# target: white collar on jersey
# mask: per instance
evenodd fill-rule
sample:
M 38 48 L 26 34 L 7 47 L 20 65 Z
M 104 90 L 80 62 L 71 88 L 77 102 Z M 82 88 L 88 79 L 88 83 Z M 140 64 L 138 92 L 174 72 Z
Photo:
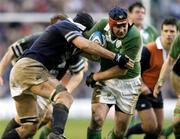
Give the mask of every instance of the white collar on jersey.
M 75 22 L 74 22 L 72 18 L 67 18 L 68 20 L 74 24 L 83 31 L 87 28 L 83 25 L 79 23 Z
M 160 37 L 158 37 L 155 41 L 157 48 L 158 49 L 162 50 L 163 60 L 165 60 L 167 58 L 168 54 L 168 53 L 164 48 L 161 42 Z
M 156 44 L 158 49 L 163 49 L 164 48 L 161 42 L 160 37 L 158 37 L 155 41 Z

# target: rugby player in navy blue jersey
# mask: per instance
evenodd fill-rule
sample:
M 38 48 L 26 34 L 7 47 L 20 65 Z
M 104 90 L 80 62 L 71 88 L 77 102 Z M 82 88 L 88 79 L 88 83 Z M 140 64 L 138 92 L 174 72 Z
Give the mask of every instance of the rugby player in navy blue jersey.
M 60 79 L 60 82 L 64 82 L 65 79 L 66 81 L 65 85 L 70 86 L 71 86 L 71 90 L 68 91 L 73 94 L 73 91 L 80 83 L 82 81 L 84 72 L 87 70 L 88 65 L 86 61 L 83 58 L 79 57 L 80 58 L 75 61 L 77 62 L 70 63 L 72 62 L 68 62 L 64 65 L 59 65 L 51 70 L 50 73 L 56 77 L 58 79 Z M 24 37 L 20 39 L 11 45 L 10 46 L 7 51 L 4 55 L 0 62 L 0 85 L 3 85 L 3 75 L 9 64 L 11 63 L 14 65 L 19 57 L 23 54 L 24 50 L 29 49 L 33 43 L 42 33 L 43 32 L 39 32 Z M 51 127 L 52 114 L 51 105 L 49 107 L 49 102 L 45 99 L 39 96 L 37 99 L 38 107 L 40 112 L 39 112 L 41 119 L 40 117 L 39 124 L 39 128 L 47 123 L 49 123 L 41 130 L 40 139 L 45 139 L 50 131 Z M 18 116 L 15 116 L 17 117 L 11 119 L 5 129 L 3 135 L 2 133 L 2 138 L 10 131 L 15 128 L 20 127 L 20 123 L 18 123 Z M 67 18 L 67 16 L 63 14 L 58 14 L 54 16 L 51 19 L 50 24 L 54 24 L 59 21 Z
M 73 99 L 70 93 L 71 87 L 65 87 L 53 76 L 48 72 L 61 63 L 62 64 L 69 62 L 75 63 L 79 57 L 82 50 L 83 51 L 90 54 L 94 54 L 114 61 L 118 66 L 123 64 L 133 68 L 133 61 L 120 54 L 116 54 L 107 50 L 103 48 L 97 44 L 84 38 L 82 35 L 83 32 L 89 29 L 93 26 L 93 20 L 91 16 L 86 13 L 81 12 L 72 20 L 68 18 L 68 19 L 59 22 L 48 27 L 33 44 L 31 48 L 25 51 L 21 57 L 16 63 L 11 71 L 10 78 L 10 87 L 12 96 L 15 101 L 16 107 L 17 112 L 21 126 L 8 132 L 2 139 L 21 139 L 28 138 L 34 135 L 36 131 L 39 118 L 38 114 L 36 96 L 38 95 L 49 99 L 53 104 L 53 113 L 52 132 L 49 134 L 48 139 L 64 139 L 63 132 L 64 134 L 64 129 L 68 115 L 69 109 L 73 101 Z
M 71 86 L 71 90 L 69 90 L 70 94 L 72 92 L 73 94 L 73 91 L 80 83 L 82 81 L 84 72 L 87 70 L 88 65 L 86 61 L 83 58 L 79 57 L 79 59 L 77 59 L 75 63 L 67 62 L 65 65 L 61 64 L 56 67 L 49 72 L 62 82 L 64 82 L 64 80 L 65 78 L 67 83 L 64 85 Z M 23 54 L 24 50 L 29 49 L 33 43 L 34 41 L 43 33 L 39 32 L 24 37 L 20 39 L 11 45 L 10 46 L 0 62 L 0 85 L 3 85 L 3 75 L 9 64 L 11 63 L 14 65 L 19 57 Z M 39 128 L 43 125 L 45 125 L 48 121 L 48 124 L 41 129 L 40 139 L 42 139 L 46 138 L 51 128 L 51 119 L 52 115 L 51 104 L 49 107 L 49 104 L 47 100 L 39 96 L 37 99 L 38 105 L 40 110 L 40 114 L 42 118 L 40 118 L 39 123 Z M 15 128 L 20 127 L 20 125 L 18 122 L 18 117 L 16 116 L 16 117 L 11 119 L 6 127 L 2 136 L 3 137 L 10 131 Z M 51 24 L 53 24 L 60 20 L 63 20 L 67 18 L 67 16 L 61 14 L 57 14 L 51 18 Z M 68 79 L 69 82 L 67 82 L 67 77 Z M 68 72 L 67 73 L 67 74 L 64 73 Z M 63 75 L 63 79 L 62 78 Z

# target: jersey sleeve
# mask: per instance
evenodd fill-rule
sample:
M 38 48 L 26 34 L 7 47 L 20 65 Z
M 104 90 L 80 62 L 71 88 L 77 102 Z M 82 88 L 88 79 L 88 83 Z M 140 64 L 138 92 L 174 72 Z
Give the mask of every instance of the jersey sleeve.
M 79 72 L 84 69 L 84 64 L 85 60 L 80 56 L 74 56 L 76 57 L 72 57 L 69 61 L 69 69 L 71 73 L 71 74 L 75 74 Z
M 174 58 L 175 60 L 180 54 L 180 34 L 178 35 L 177 36 L 174 40 L 170 50 L 170 56 Z
M 16 58 L 20 57 L 27 48 L 28 50 L 31 46 L 40 35 L 42 33 L 35 33 L 37 34 L 33 34 L 25 37 L 17 41 L 10 46 Z
M 146 47 L 143 47 L 143 48 L 141 56 L 141 62 L 140 60 L 141 66 L 141 74 L 146 70 L 149 68 L 150 64 L 150 59 L 151 55 L 149 51 Z
M 56 28 L 60 33 L 60 34 L 64 36 L 64 38 L 68 41 L 66 42 L 70 42 L 75 38 L 79 36 L 82 36 L 82 31 L 74 24 L 69 21 L 65 20 L 62 21 L 55 24 L 54 25 Z
M 101 20 L 94 25 L 90 30 L 85 32 L 84 35 L 85 37 L 89 39 L 89 38 L 91 35 L 92 34 L 97 31 L 103 32 L 105 27 L 107 24 L 107 19 L 103 19 Z

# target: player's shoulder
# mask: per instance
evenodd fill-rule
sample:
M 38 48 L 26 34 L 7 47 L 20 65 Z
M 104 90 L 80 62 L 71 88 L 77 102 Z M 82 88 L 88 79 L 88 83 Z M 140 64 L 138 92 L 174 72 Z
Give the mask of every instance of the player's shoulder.
M 108 20 L 104 18 L 102 19 L 101 19 L 94 25 L 99 26 L 103 28 L 108 24 Z
M 172 44 L 172 46 L 177 46 L 175 45 L 179 46 L 180 42 L 180 33 L 178 33 L 175 38 Z
M 20 38 L 20 43 L 24 43 L 31 40 L 33 41 L 37 39 L 38 37 L 42 35 L 42 32 L 37 32 L 32 34 L 31 34 L 22 38 L 21 40 Z
M 56 23 L 57 24 L 51 25 L 58 29 L 59 29 L 62 28 L 60 29 L 74 30 L 80 31 L 85 30 L 85 27 L 82 25 L 73 21 L 71 18 L 70 18 L 63 20 Z
M 157 29 L 152 25 L 147 25 L 147 24 L 143 26 L 144 31 L 151 32 L 158 34 Z
M 130 25 L 127 35 L 128 38 L 141 38 L 140 32 L 138 30 L 133 24 L 131 27 Z
M 53 26 L 58 27 L 59 26 L 63 27 L 62 26 L 66 27 L 75 26 L 75 24 L 72 24 L 74 23 L 67 19 L 60 21 L 52 25 Z
M 178 33 L 176 37 L 178 39 L 179 39 L 180 42 L 180 33 Z

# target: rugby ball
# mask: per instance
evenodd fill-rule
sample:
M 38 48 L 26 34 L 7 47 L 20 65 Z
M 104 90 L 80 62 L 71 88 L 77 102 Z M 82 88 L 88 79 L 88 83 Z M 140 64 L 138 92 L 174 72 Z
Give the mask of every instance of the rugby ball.
M 99 31 L 97 31 L 93 33 L 89 38 L 89 40 L 90 40 L 97 43 L 102 46 L 104 47 L 106 43 L 106 41 L 105 36 Z
M 92 34 L 91 35 L 89 38 L 89 40 L 90 40 L 98 44 L 103 47 L 105 47 L 106 43 L 106 41 L 105 36 L 99 31 L 97 31 Z M 90 54 L 84 53 L 84 56 L 89 59 L 93 61 L 95 61 L 99 62 L 100 60 L 100 56 L 98 56 Z

